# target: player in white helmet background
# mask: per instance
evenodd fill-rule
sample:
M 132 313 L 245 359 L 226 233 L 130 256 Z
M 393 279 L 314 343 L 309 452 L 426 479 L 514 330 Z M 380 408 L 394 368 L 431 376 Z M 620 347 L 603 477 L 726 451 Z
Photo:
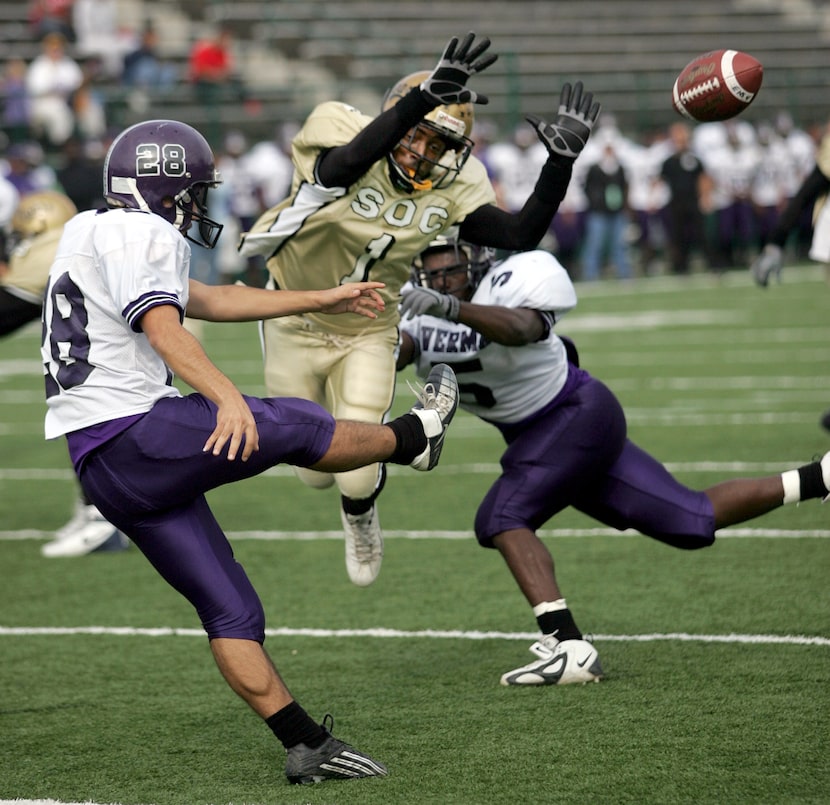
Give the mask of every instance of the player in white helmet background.
M 387 92 L 380 115 L 372 118 L 341 102 L 323 102 L 312 111 L 292 143 L 294 175 L 290 197 L 263 214 L 240 242 L 240 254 L 265 256 L 273 287 L 304 290 L 375 278 L 384 283 L 385 310 L 371 323 L 353 316 L 300 315 L 263 323 L 266 386 L 269 394 L 299 396 L 318 402 L 335 415 L 381 423 L 391 407 L 394 392 L 399 292 L 409 275 L 411 261 L 436 235 L 457 224 L 467 241 L 516 251 L 535 247 L 545 235 L 569 184 L 573 163 L 585 145 L 601 108 L 578 82 L 562 86 L 558 110 L 552 124 L 531 116 L 528 120 L 548 152 L 533 190 L 523 207 L 511 214 L 499 208 L 484 166 L 470 151 L 474 104 L 485 104 L 489 99 L 467 86 L 469 80 L 492 65 L 498 57 L 487 53 L 491 40 L 470 33 L 460 40 L 453 36 L 434 70 L 408 75 Z M 364 587 L 376 579 L 384 552 L 377 503 L 385 478 L 381 464 L 336 476 L 300 470 L 296 474 L 309 486 L 323 489 L 338 484 L 347 569 L 351 582 Z

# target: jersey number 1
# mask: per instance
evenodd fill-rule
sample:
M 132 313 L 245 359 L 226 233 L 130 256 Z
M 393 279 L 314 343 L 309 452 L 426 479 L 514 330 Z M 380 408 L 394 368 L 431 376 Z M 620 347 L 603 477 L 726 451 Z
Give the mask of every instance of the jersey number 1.
M 384 258 L 395 242 L 395 238 L 387 232 L 368 242 L 364 251 L 356 261 L 354 271 L 340 279 L 340 284 L 368 281 L 369 272 L 374 263 Z

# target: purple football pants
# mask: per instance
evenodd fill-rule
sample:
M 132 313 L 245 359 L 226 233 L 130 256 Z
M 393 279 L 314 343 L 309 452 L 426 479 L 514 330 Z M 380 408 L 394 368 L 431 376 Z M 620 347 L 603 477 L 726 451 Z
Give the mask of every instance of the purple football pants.
M 708 496 L 679 484 L 662 464 L 627 439 L 624 410 L 612 392 L 601 382 L 573 366 L 569 370 L 580 374 L 578 386 L 562 400 L 555 400 L 544 412 L 525 424 L 500 428 L 509 444 L 501 459 L 503 473 L 486 494 L 475 519 L 475 533 L 482 546 L 492 548 L 492 538 L 507 530 L 525 528 L 535 531 L 566 506 L 572 506 L 604 524 L 621 530 L 629 528 L 684 550 L 705 547 L 714 543 L 714 513 Z
M 261 602 L 207 503 L 203 493 L 221 485 L 256 475 L 281 462 L 305 467 L 317 463 L 329 449 L 335 422 L 327 412 L 310 402 L 292 398 L 246 398 L 257 423 L 260 448 L 245 462 L 227 459 L 227 445 L 219 457 L 202 450 L 216 423 L 216 405 L 197 393 L 184 397 L 162 399 L 136 423 L 89 455 L 83 465 L 80 478 L 84 491 L 109 521 L 130 537 L 162 576 L 194 606 L 209 637 L 238 638 L 263 641 L 265 624 Z

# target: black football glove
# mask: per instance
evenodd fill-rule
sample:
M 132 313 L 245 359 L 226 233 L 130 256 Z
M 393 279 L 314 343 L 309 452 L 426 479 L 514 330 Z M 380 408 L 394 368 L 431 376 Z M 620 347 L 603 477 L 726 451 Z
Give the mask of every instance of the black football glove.
M 553 123 L 548 123 L 534 116 L 527 116 L 526 120 L 532 125 L 541 141 L 547 149 L 550 155 L 575 159 L 585 146 L 600 112 L 601 107 L 599 103 L 594 103 L 592 93 L 583 93 L 583 85 L 578 80 L 573 87 L 568 83 L 564 84 L 560 97 L 560 103 L 557 116 Z
M 419 286 L 403 289 L 400 307 L 402 318 L 408 319 L 418 315 L 428 315 L 457 322 L 460 309 L 460 300 L 454 296 L 441 293 L 432 289 Z
M 476 34 L 469 32 L 460 45 L 457 37 L 453 37 L 448 44 L 438 65 L 420 86 L 421 91 L 437 105 L 470 103 L 488 104 L 489 98 L 466 88 L 466 82 L 474 74 L 482 71 L 494 63 L 498 57 L 494 53 L 479 58 L 490 45 L 490 40 L 486 37 L 471 48 Z

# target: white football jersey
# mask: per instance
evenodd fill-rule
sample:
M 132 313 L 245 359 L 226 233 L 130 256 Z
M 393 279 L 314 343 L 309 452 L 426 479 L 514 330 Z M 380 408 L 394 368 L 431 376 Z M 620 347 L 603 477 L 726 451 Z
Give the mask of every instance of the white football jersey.
M 577 300 L 574 287 L 566 271 L 554 256 L 542 249 L 513 255 L 492 267 L 483 278 L 471 300 L 474 304 L 533 309 L 544 315 L 550 326 L 547 334 L 542 340 L 519 347 L 487 342 L 481 335 L 466 325 L 430 316 L 402 319 L 400 328 L 409 334 L 421 349 L 414 365 L 419 376 L 425 377 L 434 364 L 443 362 L 452 366 L 458 377 L 461 408 L 491 422 L 512 423 L 521 421 L 543 408 L 563 387 L 567 377 L 567 360 L 565 346 L 551 328 L 563 315 L 574 308 Z
M 95 424 L 147 411 L 161 398 L 181 395 L 173 385 L 171 372 L 140 329 L 139 319 L 148 309 L 159 304 L 174 304 L 182 314 L 187 304 L 190 247 L 179 231 L 161 217 L 140 211 L 119 209 L 99 213 L 93 210 L 80 213 L 66 224 L 49 277 L 44 304 L 44 340 L 41 348 L 47 393 L 46 436 L 47 440 Z

